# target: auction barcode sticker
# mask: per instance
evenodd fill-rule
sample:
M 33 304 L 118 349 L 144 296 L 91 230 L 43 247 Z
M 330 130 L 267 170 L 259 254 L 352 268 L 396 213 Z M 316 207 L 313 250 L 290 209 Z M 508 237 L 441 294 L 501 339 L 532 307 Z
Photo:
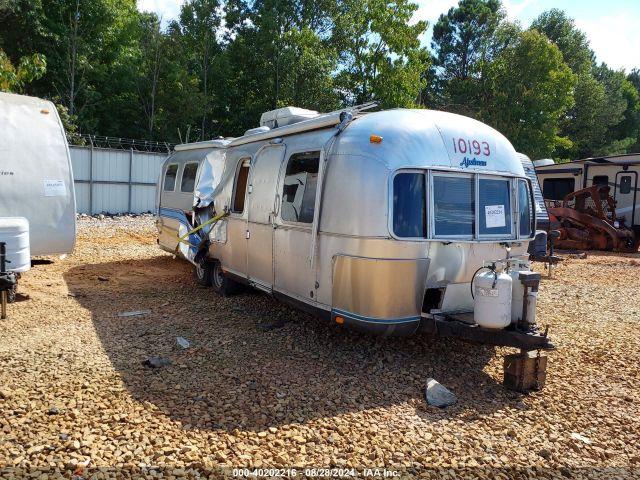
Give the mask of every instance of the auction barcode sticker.
M 44 192 L 44 196 L 50 197 L 55 196 L 64 196 L 67 194 L 64 180 L 59 180 L 45 179 L 43 180 Z

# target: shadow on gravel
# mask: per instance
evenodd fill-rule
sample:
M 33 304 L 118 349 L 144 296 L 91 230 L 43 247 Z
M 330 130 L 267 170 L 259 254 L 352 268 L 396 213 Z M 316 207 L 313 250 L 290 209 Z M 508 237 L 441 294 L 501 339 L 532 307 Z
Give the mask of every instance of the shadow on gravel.
M 181 422 L 184 428 L 262 430 L 268 427 L 320 418 L 328 418 L 365 410 L 406 404 L 427 421 L 438 421 L 449 417 L 476 418 L 517 403 L 520 397 L 507 391 L 482 369 L 494 354 L 493 348 L 444 339 L 436 340 L 424 337 L 382 339 L 345 330 L 283 305 L 265 295 L 250 293 L 225 298 L 195 284 L 188 264 L 165 255 L 146 259 L 78 266 L 64 274 L 72 296 L 91 312 L 96 331 L 110 360 L 135 399 L 152 403 L 172 419 Z M 423 388 L 427 377 L 434 377 L 458 396 L 458 404 L 442 411 L 425 404 Z M 172 364 L 155 369 L 143 366 L 143 361 L 153 356 L 169 358 Z M 188 339 L 192 345 L 184 351 L 175 343 L 178 336 Z M 118 317 L 118 312 L 151 311 L 139 316 Z

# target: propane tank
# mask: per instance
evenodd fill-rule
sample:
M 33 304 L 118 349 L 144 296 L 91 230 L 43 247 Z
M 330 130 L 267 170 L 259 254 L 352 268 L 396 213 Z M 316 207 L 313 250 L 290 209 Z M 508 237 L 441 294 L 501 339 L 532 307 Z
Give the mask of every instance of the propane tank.
M 511 323 L 516 324 L 523 319 L 523 309 L 525 290 L 524 286 L 520 280 L 520 272 L 530 271 L 530 264 L 528 260 L 529 254 L 525 254 L 517 257 L 512 257 L 507 260 L 508 264 L 508 273 L 512 279 L 512 298 Z
M 472 279 L 474 296 L 474 320 L 479 326 L 490 329 L 501 329 L 507 327 L 511 322 L 512 280 L 511 276 L 505 273 L 497 265 L 493 265 L 480 272 Z

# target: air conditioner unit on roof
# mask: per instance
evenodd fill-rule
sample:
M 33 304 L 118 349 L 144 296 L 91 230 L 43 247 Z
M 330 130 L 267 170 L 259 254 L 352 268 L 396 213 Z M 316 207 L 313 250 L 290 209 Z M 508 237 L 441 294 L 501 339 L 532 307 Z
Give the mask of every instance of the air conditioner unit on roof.
M 260 126 L 266 126 L 272 129 L 300 122 L 306 120 L 314 118 L 321 115 L 316 111 L 295 107 L 285 107 L 282 108 L 266 112 L 261 115 Z

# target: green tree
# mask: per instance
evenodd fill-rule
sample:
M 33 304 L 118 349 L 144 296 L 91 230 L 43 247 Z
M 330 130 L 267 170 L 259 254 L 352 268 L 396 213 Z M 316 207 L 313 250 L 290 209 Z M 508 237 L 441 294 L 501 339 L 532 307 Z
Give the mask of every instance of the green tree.
M 42 77 L 46 70 L 46 60 L 44 56 L 40 54 L 34 54 L 30 56 L 25 56 L 20 58 L 19 63 L 16 67 L 0 47 L 0 91 L 22 93 L 25 85 Z
M 519 33 L 519 28 L 515 25 L 505 21 L 505 15 L 499 0 L 461 0 L 457 6 L 450 9 L 446 14 L 442 14 L 434 26 L 432 41 L 432 48 L 435 53 L 435 61 L 437 76 L 434 86 L 436 93 L 435 103 L 445 109 L 476 117 L 482 102 L 486 100 L 486 92 L 490 90 L 484 83 L 489 65 L 502 50 L 514 42 Z
M 336 12 L 335 25 L 332 41 L 340 53 L 340 66 L 336 81 L 346 104 L 356 104 L 374 100 L 378 101 L 383 108 L 415 106 L 425 84 L 423 74 L 430 66 L 430 57 L 420 46 L 420 37 L 427 28 L 427 23 L 422 21 L 411 24 L 411 19 L 418 6 L 408 0 L 397 0 L 390 2 L 383 0 L 347 0 L 342 2 Z
M 577 81 L 574 93 L 574 105 L 561 120 L 561 134 L 570 141 L 558 147 L 555 155 L 564 158 L 582 158 L 594 155 L 604 155 L 626 152 L 636 142 L 639 128 L 637 90 L 629 83 L 622 72 L 616 72 L 603 65 L 596 65 L 595 56 L 589 45 L 586 35 L 576 27 L 574 21 L 564 12 L 558 9 L 552 9 L 542 14 L 532 23 L 532 27 L 542 32 L 559 47 L 565 61 L 577 76 Z
M 582 74 L 590 71 L 595 64 L 595 56 L 589 45 L 586 34 L 577 28 L 573 19 L 567 16 L 565 12 L 559 9 L 554 8 L 539 15 L 531 24 L 531 28 L 543 33 L 558 46 L 563 55 L 564 60 L 574 73 L 578 74 Z
M 564 62 L 560 50 L 543 35 L 535 30 L 529 30 L 521 33 L 516 43 L 504 49 L 492 63 L 488 73 L 493 90 L 493 97 L 491 102 L 482 109 L 481 118 L 504 134 L 514 145 L 516 149 L 534 158 L 546 157 L 552 154 L 557 146 L 566 143 L 566 140 L 558 135 L 560 119 L 572 103 L 572 91 L 575 81 L 575 76 Z

